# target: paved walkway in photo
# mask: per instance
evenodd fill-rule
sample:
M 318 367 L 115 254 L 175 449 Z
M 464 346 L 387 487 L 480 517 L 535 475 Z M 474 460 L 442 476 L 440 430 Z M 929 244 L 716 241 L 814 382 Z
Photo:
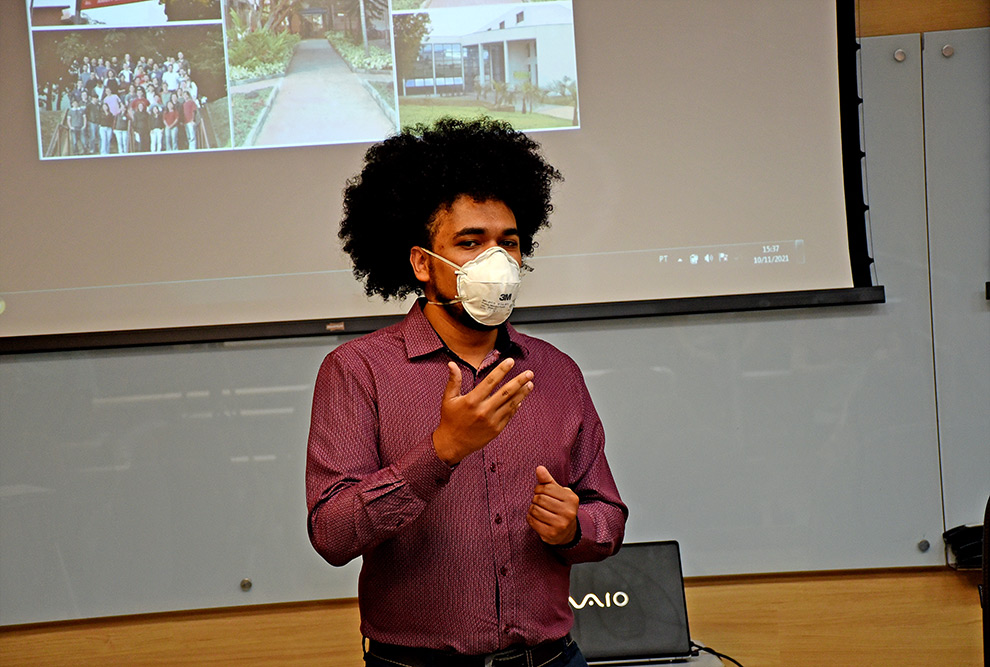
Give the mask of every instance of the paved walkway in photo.
M 258 146 L 318 144 L 381 140 L 396 130 L 358 78 L 325 39 L 309 39 L 299 43 L 273 104 L 254 144 Z

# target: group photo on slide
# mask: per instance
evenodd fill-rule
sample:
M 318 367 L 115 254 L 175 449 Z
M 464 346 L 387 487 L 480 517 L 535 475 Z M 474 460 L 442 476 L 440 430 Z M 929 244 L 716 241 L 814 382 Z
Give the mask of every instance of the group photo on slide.
M 219 4 L 211 0 L 188 0 L 166 3 L 152 2 L 99 3 L 101 7 L 66 18 L 49 21 L 39 6 L 47 0 L 34 0 L 31 34 L 37 95 L 39 151 L 44 158 L 118 155 L 230 147 L 230 137 L 222 27 L 219 21 Z M 170 20 L 181 16 L 191 20 Z

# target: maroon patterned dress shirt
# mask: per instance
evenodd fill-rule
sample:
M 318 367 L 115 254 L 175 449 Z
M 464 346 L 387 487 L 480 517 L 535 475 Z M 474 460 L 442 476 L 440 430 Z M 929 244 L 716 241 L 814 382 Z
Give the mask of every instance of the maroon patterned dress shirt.
M 626 513 L 604 455 L 604 431 L 576 363 L 551 345 L 503 326 L 496 347 L 477 372 L 447 349 L 416 303 L 403 322 L 341 345 L 325 358 L 316 381 L 306 473 L 310 539 L 315 548 L 329 563 L 341 566 L 359 555 L 364 558 L 358 586 L 363 635 L 387 643 L 479 654 L 494 652 L 515 644 L 533 644 L 562 637 L 569 631 L 573 618 L 568 602 L 569 565 L 606 558 L 621 546 Z M 534 371 L 534 390 L 496 439 L 452 468 L 437 457 L 430 438 L 440 419 L 440 405 L 451 359 L 460 364 L 465 394 L 508 354 L 517 361 L 507 379 L 527 369 Z M 579 540 L 565 548 L 546 545 L 526 522 L 539 465 L 545 465 L 558 483 L 571 487 L 579 497 Z

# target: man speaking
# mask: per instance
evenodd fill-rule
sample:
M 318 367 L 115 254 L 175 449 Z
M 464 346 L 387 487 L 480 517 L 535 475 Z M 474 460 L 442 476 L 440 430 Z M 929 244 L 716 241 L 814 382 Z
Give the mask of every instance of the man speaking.
M 578 367 L 568 356 L 545 342 L 522 334 L 506 323 L 519 289 L 522 261 L 534 251 L 534 234 L 549 223 L 551 185 L 562 175 L 543 160 L 535 142 L 500 121 L 442 119 L 433 126 L 408 129 L 368 149 L 362 172 L 347 184 L 340 236 L 367 293 L 389 299 L 421 294 L 403 321 L 337 347 L 323 362 L 316 382 L 307 461 L 308 529 L 313 546 L 329 563 L 340 566 L 361 555 L 359 600 L 366 666 L 574 667 L 587 664 L 568 634 L 573 618 L 568 603 L 569 568 L 572 563 L 604 559 L 620 548 L 627 514 L 604 456 L 604 432 Z

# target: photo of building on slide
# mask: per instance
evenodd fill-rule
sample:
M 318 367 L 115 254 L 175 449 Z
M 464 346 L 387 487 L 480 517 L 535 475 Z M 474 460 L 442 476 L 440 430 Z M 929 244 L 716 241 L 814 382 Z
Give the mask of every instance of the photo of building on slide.
M 431 0 L 428 11 L 397 12 L 393 15 L 400 124 L 404 126 L 422 122 L 428 123 L 441 116 L 470 117 L 486 115 L 508 121 L 517 129 L 528 130 L 578 126 L 577 82 L 572 4 L 568 2 L 489 3 L 481 5 L 455 0 Z
M 235 147 L 258 147 L 330 144 L 380 140 L 397 130 L 388 0 L 226 0 L 228 70 L 231 88 L 232 122 Z

